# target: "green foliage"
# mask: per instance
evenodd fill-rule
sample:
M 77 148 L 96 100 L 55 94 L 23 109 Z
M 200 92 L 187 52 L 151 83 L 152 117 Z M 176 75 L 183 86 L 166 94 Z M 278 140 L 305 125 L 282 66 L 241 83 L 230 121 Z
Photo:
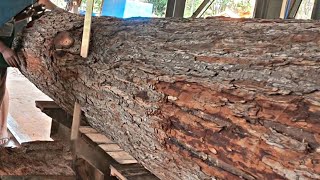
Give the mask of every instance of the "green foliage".
M 103 0 L 94 0 L 94 5 L 93 12 L 96 13 L 100 13 L 101 9 L 100 10 L 102 3 Z M 81 8 L 82 6 L 82 8 L 85 7 L 85 6 L 87 2 L 87 0 L 82 0 Z
M 232 11 L 236 13 L 248 12 L 252 12 L 254 7 L 255 1 L 256 0 L 215 0 L 212 4 L 204 14 L 203 16 L 205 17 L 208 16 L 213 16 L 220 13 L 224 12 L 227 8 Z M 204 0 L 187 0 L 186 5 L 185 13 L 184 16 L 186 17 L 190 17 L 193 13 L 199 6 L 203 1 Z
M 143 0 L 143 2 L 150 3 L 154 5 L 153 10 L 153 14 L 154 14 L 158 17 L 164 17 L 165 15 L 167 3 L 167 0 Z
M 102 4 L 102 1 L 104 0 L 94 0 L 94 7 L 93 11 L 96 13 L 100 13 L 100 8 Z M 51 0 L 52 2 L 61 8 L 65 8 L 66 4 L 66 1 L 64 0 Z M 86 7 L 87 0 L 82 0 L 82 3 L 80 9 L 86 10 L 85 9 L 85 5 Z

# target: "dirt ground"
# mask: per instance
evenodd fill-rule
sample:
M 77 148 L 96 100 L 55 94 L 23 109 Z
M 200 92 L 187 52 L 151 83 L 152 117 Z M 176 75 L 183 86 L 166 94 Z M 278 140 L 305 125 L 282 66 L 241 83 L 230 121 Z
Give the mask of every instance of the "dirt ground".
M 24 134 L 27 140 L 33 141 L 40 140 L 44 141 L 51 140 L 50 136 L 51 118 L 47 116 L 38 109 L 35 105 L 35 100 L 52 100 L 40 91 L 17 70 L 13 68 L 9 68 L 8 72 L 7 85 L 9 92 L 10 99 L 9 112 L 15 121 L 18 128 L 20 132 Z
M 45 176 L 49 175 L 54 176 L 74 176 L 74 172 L 71 168 L 71 155 L 62 142 L 56 141 L 58 142 L 33 142 L 24 144 L 19 148 L 13 148 L 15 149 L 8 148 L 4 148 L 0 147 L 0 180 L 4 176 L 38 176 L 42 175 Z

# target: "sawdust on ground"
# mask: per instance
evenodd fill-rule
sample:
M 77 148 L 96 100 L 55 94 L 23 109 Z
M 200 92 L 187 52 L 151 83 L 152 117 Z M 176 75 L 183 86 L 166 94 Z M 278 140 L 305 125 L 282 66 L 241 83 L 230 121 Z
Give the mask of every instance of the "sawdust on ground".
M 33 142 L 24 144 L 19 148 L 0 148 L 0 176 L 36 176 L 34 175 L 41 176 L 72 176 L 75 174 L 71 168 L 71 154 L 69 150 L 64 146 L 62 142 L 57 141 L 53 142 L 42 142 Z

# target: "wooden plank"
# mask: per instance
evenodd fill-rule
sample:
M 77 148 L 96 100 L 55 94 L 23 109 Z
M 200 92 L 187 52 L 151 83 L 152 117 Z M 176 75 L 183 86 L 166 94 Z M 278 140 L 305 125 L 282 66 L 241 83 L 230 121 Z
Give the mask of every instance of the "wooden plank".
M 137 160 L 128 153 L 124 151 L 117 151 L 115 152 L 107 152 L 112 158 L 120 164 L 131 164 L 138 163 Z
M 100 144 L 99 147 L 107 153 L 110 152 L 122 151 L 121 147 L 119 145 L 115 144 Z
M 71 134 L 71 141 L 75 141 L 78 137 L 79 133 L 80 122 L 81 116 L 81 111 L 80 104 L 76 103 L 75 102 L 73 117 L 72 123 Z
M 36 107 L 40 109 L 42 111 L 46 109 L 61 109 L 60 106 L 59 106 L 53 101 L 35 101 Z
M 118 170 L 111 165 L 110 168 L 111 172 L 111 176 L 114 176 L 121 180 L 127 180 L 127 178 L 121 174 Z
M 156 180 L 160 179 L 158 178 L 143 167 L 143 166 L 139 164 L 125 165 L 114 164 L 110 165 L 111 176 L 115 176 L 119 178 L 117 179 L 130 180 Z
M 105 174 L 105 176 L 106 176 L 110 174 L 110 169 L 107 167 L 109 167 L 111 163 L 115 163 L 115 161 L 106 153 L 100 148 L 91 141 L 89 142 L 84 138 L 81 135 L 77 142 L 76 146 L 77 152 L 77 156 L 83 157 L 83 158 L 95 167 Z
M 94 0 L 87 0 L 87 4 L 85 17 L 84 24 L 82 40 L 81 49 L 81 54 L 80 54 L 83 58 L 87 58 L 88 57 L 89 47 L 90 38 L 91 26 L 92 17 L 93 9 L 93 4 Z
M 80 133 L 86 134 L 91 133 L 98 133 L 96 130 L 89 126 L 81 126 L 79 129 Z
M 79 135 L 79 131 L 81 115 L 81 110 L 80 106 L 76 101 L 74 108 L 73 118 L 71 131 L 71 135 L 70 137 L 71 141 L 71 145 L 72 159 L 73 159 L 72 164 L 72 165 L 75 170 L 76 162 L 76 148 L 77 140 Z
M 20 147 L 21 143 L 20 145 L 19 143 L 10 131 L 9 129 L 8 132 L 9 135 L 8 135 L 10 138 L 10 140 L 8 141 L 4 147 L 16 148 Z
M 115 143 L 104 135 L 99 133 L 89 133 L 84 135 L 87 137 L 93 142 L 97 145 L 102 144 L 111 144 Z
M 53 101 L 35 101 L 36 107 L 38 108 L 44 113 L 50 117 L 58 123 L 59 123 L 65 126 L 70 129 L 72 125 L 72 116 L 68 113 L 65 111 Z M 87 125 L 87 123 L 81 120 L 80 125 L 84 125 L 83 126 Z M 59 124 L 52 124 L 52 126 L 58 126 L 56 127 L 52 127 L 51 129 L 52 131 L 52 128 L 58 128 Z
M 72 115 L 68 113 L 59 106 L 53 101 L 35 101 L 36 107 L 38 108 L 44 113 L 50 117 L 54 120 L 70 129 L 71 129 L 72 125 Z M 85 122 L 81 117 L 80 126 L 88 126 L 88 124 L 89 123 Z
M 109 152 L 107 153 L 112 157 L 114 158 L 112 159 L 119 160 L 135 160 L 130 154 L 122 150 L 123 151 Z
M 22 132 L 19 126 L 19 125 L 11 115 L 9 113 L 7 120 L 7 127 L 8 129 L 12 134 L 19 144 L 21 144 L 25 142 L 28 142 L 32 140 L 28 135 Z

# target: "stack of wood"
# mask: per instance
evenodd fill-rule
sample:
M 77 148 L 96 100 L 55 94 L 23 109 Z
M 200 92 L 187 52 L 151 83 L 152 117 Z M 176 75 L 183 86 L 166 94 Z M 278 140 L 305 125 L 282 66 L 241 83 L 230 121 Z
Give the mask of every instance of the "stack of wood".
M 17 48 L 22 62 L 21 71 L 38 87 L 57 102 L 63 108 L 72 113 L 74 101 L 80 102 L 83 112 L 90 125 L 114 140 L 125 150 L 130 153 L 149 170 L 162 179 L 210 179 L 214 177 L 222 179 L 320 179 L 320 134 L 320 74 L 320 24 L 315 21 L 297 21 L 234 19 L 219 18 L 207 19 L 159 19 L 137 18 L 125 20 L 103 17 L 93 18 L 91 44 L 89 57 L 85 59 L 79 57 L 83 22 L 83 17 L 61 12 L 52 12 L 41 18 L 33 27 L 26 30 Z

